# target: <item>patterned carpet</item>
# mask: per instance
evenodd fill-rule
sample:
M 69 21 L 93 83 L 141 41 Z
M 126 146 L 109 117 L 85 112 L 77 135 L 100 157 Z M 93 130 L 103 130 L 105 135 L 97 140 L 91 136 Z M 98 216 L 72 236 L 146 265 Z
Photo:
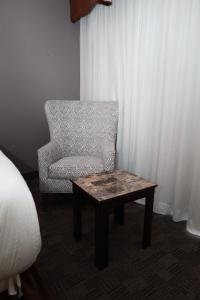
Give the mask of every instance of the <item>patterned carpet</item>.
M 35 179 L 29 184 L 37 204 L 43 242 L 43 248 L 36 265 L 37 269 L 55 300 L 141 300 L 145 299 L 168 300 L 200 300 L 200 239 L 190 235 L 185 231 L 185 222 L 174 223 L 170 217 L 155 214 L 153 222 L 152 244 L 150 248 L 143 250 L 141 246 L 143 215 L 143 207 L 137 204 L 132 203 L 126 206 L 125 217 L 125 222 L 123 226 L 113 224 L 112 214 L 110 218 L 110 241 L 109 266 L 101 272 L 94 267 L 94 214 L 93 207 L 87 202 L 83 209 L 83 236 L 80 243 L 74 241 L 72 229 L 72 200 L 69 196 L 53 195 L 50 199 L 49 209 L 46 213 L 41 210 L 39 200 L 38 183 Z

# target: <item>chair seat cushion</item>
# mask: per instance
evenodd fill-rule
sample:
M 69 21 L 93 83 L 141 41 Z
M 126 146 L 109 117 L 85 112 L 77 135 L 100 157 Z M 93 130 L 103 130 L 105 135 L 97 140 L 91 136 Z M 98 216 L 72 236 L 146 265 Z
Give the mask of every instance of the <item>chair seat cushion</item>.
M 83 176 L 88 175 L 95 173 L 99 173 L 103 171 L 104 170 L 103 166 L 103 162 L 101 158 L 94 157 L 90 156 L 73 156 L 69 157 L 65 157 L 52 164 L 49 168 L 49 177 L 58 179 L 59 178 L 65 179 L 67 178 Z

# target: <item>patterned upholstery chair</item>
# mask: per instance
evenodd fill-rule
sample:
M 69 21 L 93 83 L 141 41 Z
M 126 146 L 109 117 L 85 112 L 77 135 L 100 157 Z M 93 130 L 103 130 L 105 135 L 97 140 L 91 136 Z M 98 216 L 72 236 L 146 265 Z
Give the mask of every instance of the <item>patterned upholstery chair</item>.
M 115 166 L 115 146 L 117 133 L 118 115 L 118 106 L 117 102 L 95 102 L 56 100 L 46 101 L 45 110 L 50 131 L 50 142 L 38 150 L 39 171 L 40 185 L 40 190 L 43 196 L 48 193 L 72 193 L 72 185 L 69 179 L 73 177 L 82 176 L 100 172 L 112 170 Z

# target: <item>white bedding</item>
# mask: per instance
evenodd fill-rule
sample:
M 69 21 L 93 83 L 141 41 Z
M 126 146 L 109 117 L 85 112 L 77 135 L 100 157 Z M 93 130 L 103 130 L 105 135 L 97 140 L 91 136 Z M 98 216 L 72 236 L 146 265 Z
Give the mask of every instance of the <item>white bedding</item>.
M 26 183 L 20 173 L 11 161 L 0 151 L 0 292 L 9 287 L 10 294 L 15 294 L 15 284 L 20 285 L 18 273 L 19 274 L 24 271 L 34 263 L 40 251 L 41 245 L 41 238 L 37 214 L 33 198 Z

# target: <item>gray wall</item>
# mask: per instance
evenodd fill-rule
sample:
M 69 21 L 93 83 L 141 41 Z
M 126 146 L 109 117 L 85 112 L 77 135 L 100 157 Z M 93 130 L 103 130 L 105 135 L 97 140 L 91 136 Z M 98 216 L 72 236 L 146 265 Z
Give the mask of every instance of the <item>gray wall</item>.
M 14 161 L 20 169 L 20 171 L 25 172 L 37 169 L 37 149 L 49 140 L 49 134 L 44 112 L 44 102 L 48 99 L 79 99 L 79 76 L 80 72 L 79 55 L 79 24 L 71 24 L 69 17 L 69 0 L 0 0 L 0 146 Z

